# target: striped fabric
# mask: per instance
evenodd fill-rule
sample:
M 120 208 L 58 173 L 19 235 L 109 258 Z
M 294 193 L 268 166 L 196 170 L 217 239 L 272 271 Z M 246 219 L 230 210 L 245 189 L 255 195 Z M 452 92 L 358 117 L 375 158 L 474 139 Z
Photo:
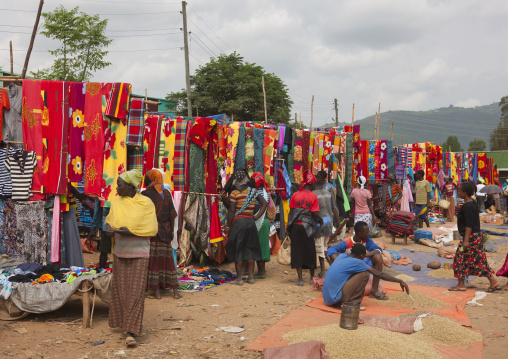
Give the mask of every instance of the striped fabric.
M 131 84 L 125 83 L 114 83 L 107 104 L 106 108 L 105 115 L 109 117 L 113 117 L 118 119 L 125 120 L 128 113 L 128 109 L 130 96 L 132 87 Z
M 36 155 L 34 151 L 28 152 L 24 151 L 22 152 L 17 152 L 14 154 L 9 156 L 5 162 L 5 166 L 8 171 L 10 171 L 12 180 L 12 199 L 16 201 L 26 201 L 32 196 L 31 190 L 34 168 L 37 164 Z
M 158 165 L 159 142 L 160 138 L 161 116 L 150 116 L 146 119 L 144 128 L 143 161 L 143 174 L 150 170 Z
M 143 152 L 141 147 L 128 146 L 127 157 L 127 170 L 131 170 L 136 169 L 140 171 L 141 173 L 143 170 Z
M 6 158 L 12 155 L 16 152 L 21 150 L 10 147 L 6 156 L 6 148 L 0 148 L 0 196 L 12 196 L 12 184 L 10 172 L 5 166 Z
M 185 153 L 186 138 L 187 126 L 187 121 L 185 121 L 181 118 L 176 119 L 175 134 L 175 140 L 173 158 L 173 171 L 172 175 L 173 191 L 184 191 L 185 179 L 185 171 L 184 167 Z
M 142 145 L 143 141 L 144 115 L 144 99 L 132 98 L 130 101 L 130 106 L 128 120 L 127 135 L 127 139 L 126 143 L 129 145 Z
M 386 226 L 386 232 L 399 236 L 412 235 L 414 231 L 413 223 L 415 219 L 415 215 L 411 212 L 397 211 L 391 218 L 389 222 Z

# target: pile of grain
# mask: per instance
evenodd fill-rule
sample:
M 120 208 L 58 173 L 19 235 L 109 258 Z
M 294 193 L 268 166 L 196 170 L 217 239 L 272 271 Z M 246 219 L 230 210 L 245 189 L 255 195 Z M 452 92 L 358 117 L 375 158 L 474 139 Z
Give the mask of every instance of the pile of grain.
M 439 268 L 441 269 L 432 270 L 427 273 L 429 275 L 436 278 L 455 279 L 453 270 L 447 270 L 443 268 Z
M 423 314 L 427 314 L 432 315 L 441 316 L 441 315 L 428 310 L 417 310 L 419 311 L 415 311 L 408 313 L 401 314 L 400 317 L 416 316 L 417 317 Z
M 393 295 L 389 296 L 389 300 L 383 301 L 377 301 L 376 304 L 388 306 L 393 307 L 420 308 L 435 309 L 439 309 L 443 308 L 446 304 L 439 300 L 428 296 L 416 290 L 410 290 L 410 294 L 414 299 L 414 303 L 411 297 L 404 292 L 399 292 Z
M 464 327 L 445 317 L 434 315 L 424 317 L 422 321 L 424 329 L 411 336 L 430 344 L 457 345 L 469 344 L 481 341 L 483 340 L 482 335 Z
M 415 280 L 415 278 L 407 275 L 405 274 L 400 274 L 395 277 L 402 280 L 405 282 L 410 282 Z
M 435 358 L 442 358 L 442 356 L 426 342 L 420 340 L 412 335 L 407 335 L 373 327 L 364 327 L 360 326 L 357 330 L 344 330 L 337 324 L 325 326 L 314 327 L 292 332 L 284 335 L 283 339 L 288 340 L 293 344 L 315 340 L 324 342 L 326 345 L 326 350 L 331 358 L 362 358 L 377 359 L 410 358 L 414 359 Z

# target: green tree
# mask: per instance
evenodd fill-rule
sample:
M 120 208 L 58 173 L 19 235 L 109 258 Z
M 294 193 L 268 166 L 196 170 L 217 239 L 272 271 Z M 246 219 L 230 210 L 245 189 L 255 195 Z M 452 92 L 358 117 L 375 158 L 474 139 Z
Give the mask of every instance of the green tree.
M 461 147 L 460 143 L 457 137 L 457 136 L 450 135 L 449 137 L 448 135 L 447 141 L 441 145 L 445 151 L 449 151 L 450 147 L 451 148 L 451 152 L 459 152 L 464 151 Z
M 60 46 L 55 50 L 48 50 L 55 58 L 53 65 L 49 68 L 30 73 L 35 77 L 50 80 L 89 81 L 93 72 L 105 68 L 112 64 L 103 60 L 109 52 L 103 50 L 113 41 L 105 36 L 108 19 L 101 20 L 99 15 L 89 15 L 80 11 L 78 6 L 68 12 L 61 4 L 55 11 L 42 14 L 44 21 L 42 35 L 60 42 Z
M 501 98 L 499 105 L 501 109 L 501 117 L 500 121 L 498 125 L 490 135 L 490 150 L 508 150 L 508 95 Z
M 244 62 L 242 57 L 235 52 L 229 55 L 223 54 L 216 59 L 211 57 L 210 62 L 198 68 L 194 75 L 190 77 L 192 102 L 193 107 L 198 109 L 198 114 L 209 115 L 226 113 L 230 118 L 233 114 L 235 121 L 264 121 L 264 103 L 261 79 L 264 75 L 267 103 L 268 123 L 290 123 L 290 110 L 292 103 L 287 91 L 287 87 L 281 79 L 274 74 L 266 73 L 262 67 L 252 63 Z M 167 95 L 165 99 L 176 103 L 179 114 L 187 116 L 187 94 L 185 89 L 178 92 L 173 92 Z
M 475 139 L 470 142 L 469 144 L 468 151 L 482 151 L 486 150 L 487 146 L 486 142 L 484 140 L 480 140 L 475 138 Z

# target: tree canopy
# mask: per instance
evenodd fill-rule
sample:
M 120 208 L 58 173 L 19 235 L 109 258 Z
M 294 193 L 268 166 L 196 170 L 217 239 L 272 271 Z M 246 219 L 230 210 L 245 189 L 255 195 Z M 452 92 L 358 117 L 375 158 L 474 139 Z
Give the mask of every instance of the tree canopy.
M 484 140 L 476 139 L 476 138 L 469 143 L 468 151 L 482 151 L 486 150 L 487 146 L 486 142 Z
M 451 148 L 451 152 L 459 152 L 464 151 L 461 146 L 457 136 L 452 135 L 448 136 L 447 141 L 441 145 L 441 146 L 445 152 L 449 151 Z
M 199 115 L 211 115 L 225 113 L 229 116 L 234 116 L 234 120 L 245 121 L 265 121 L 263 92 L 261 80 L 264 75 L 267 104 L 268 122 L 289 124 L 292 102 L 289 97 L 287 87 L 281 79 L 274 74 L 266 72 L 262 67 L 252 63 L 244 62 L 243 58 L 235 52 L 228 55 L 223 54 L 216 58 L 211 58 L 210 62 L 198 68 L 194 75 L 190 77 L 192 102 L 193 110 L 197 107 Z M 166 99 L 177 104 L 177 112 L 182 115 L 187 115 L 187 94 L 186 89 L 168 94 Z
M 46 37 L 59 41 L 61 46 L 54 50 L 48 50 L 55 58 L 53 65 L 49 68 L 30 73 L 36 78 L 52 80 L 79 81 L 89 81 L 93 72 L 105 68 L 112 64 L 103 60 L 109 52 L 103 50 L 113 41 L 105 36 L 108 19 L 101 20 L 99 15 L 89 15 L 83 12 L 79 12 L 79 6 L 69 11 L 61 5 L 51 12 L 43 13 L 44 22 L 41 33 Z
M 490 150 L 508 150 L 508 95 L 501 98 L 499 105 L 501 109 L 501 117 L 500 121 L 498 125 L 490 135 Z

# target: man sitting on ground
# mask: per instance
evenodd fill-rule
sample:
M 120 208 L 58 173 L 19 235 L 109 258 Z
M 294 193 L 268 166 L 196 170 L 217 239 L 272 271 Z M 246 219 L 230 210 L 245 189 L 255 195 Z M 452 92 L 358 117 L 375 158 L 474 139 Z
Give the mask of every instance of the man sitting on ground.
M 409 294 L 409 287 L 404 281 L 377 270 L 370 267 L 364 262 L 367 252 L 365 246 L 360 243 L 356 243 L 352 246 L 350 257 L 344 253 L 338 254 L 326 274 L 322 290 L 323 297 L 326 304 L 332 306 L 340 308 L 343 303 L 349 302 L 361 304 L 365 291 L 366 286 L 369 280 L 370 273 L 376 278 L 400 284 L 402 290 Z M 364 310 L 364 306 L 359 309 Z
M 329 248 L 327 254 L 330 259 L 330 265 L 341 253 L 350 254 L 352 248 L 355 243 L 359 243 L 366 247 L 367 252 L 364 261 L 368 266 L 376 269 L 377 271 L 382 272 L 383 268 L 382 249 L 377 245 L 373 241 L 370 237 L 368 223 L 359 220 L 354 227 L 355 233 L 352 238 L 348 238 L 341 242 Z M 380 293 L 378 288 L 379 286 L 379 277 L 374 277 L 372 284 L 372 291 L 369 297 L 381 300 L 387 300 L 388 297 Z

